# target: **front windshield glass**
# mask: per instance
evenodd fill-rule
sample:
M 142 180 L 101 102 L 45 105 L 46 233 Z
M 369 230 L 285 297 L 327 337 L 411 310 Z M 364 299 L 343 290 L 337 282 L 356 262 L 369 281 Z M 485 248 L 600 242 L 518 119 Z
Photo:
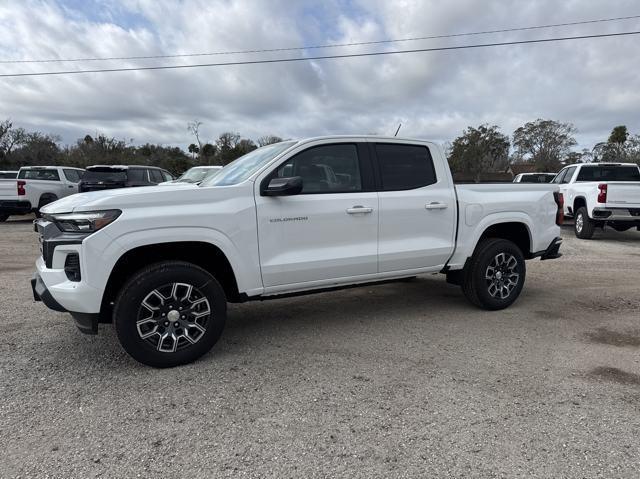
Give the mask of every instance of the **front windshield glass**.
M 295 141 L 287 141 L 265 146 L 257 149 L 235 160 L 226 166 L 217 174 L 212 177 L 205 179 L 199 186 L 228 186 L 238 184 L 244 181 L 263 166 L 277 156 L 295 144 Z
M 201 168 L 197 167 L 195 168 L 191 168 L 178 178 L 177 182 L 178 181 L 182 182 L 195 183 L 202 181 L 212 170 L 214 171 L 217 169 L 205 168 Z

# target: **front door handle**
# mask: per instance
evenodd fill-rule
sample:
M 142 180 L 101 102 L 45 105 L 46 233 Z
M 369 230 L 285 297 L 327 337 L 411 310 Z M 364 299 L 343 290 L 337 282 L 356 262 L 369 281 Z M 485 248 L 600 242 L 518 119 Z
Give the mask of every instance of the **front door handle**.
M 449 206 L 445 203 L 437 202 L 432 202 L 425 205 L 425 209 L 430 210 L 445 209 Z
M 346 209 L 346 213 L 349 214 L 368 214 L 373 212 L 373 208 L 371 207 L 367 207 L 359 205 Z

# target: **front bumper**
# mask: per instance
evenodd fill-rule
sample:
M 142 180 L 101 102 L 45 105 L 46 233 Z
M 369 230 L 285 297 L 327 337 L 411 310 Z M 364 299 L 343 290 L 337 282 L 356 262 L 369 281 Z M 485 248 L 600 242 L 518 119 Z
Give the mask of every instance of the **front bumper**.
M 49 308 L 58 312 L 69 312 L 75 321 L 76 325 L 80 331 L 86 334 L 97 334 L 100 315 L 98 314 L 84 313 L 69 311 L 56 301 L 38 273 L 35 273 L 31 280 L 33 296 L 36 302 L 43 302 Z

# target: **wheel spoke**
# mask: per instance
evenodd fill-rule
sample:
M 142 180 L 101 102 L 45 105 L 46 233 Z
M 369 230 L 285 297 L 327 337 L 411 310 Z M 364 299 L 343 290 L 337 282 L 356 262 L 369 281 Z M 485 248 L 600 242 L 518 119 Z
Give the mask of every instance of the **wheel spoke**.
M 193 291 L 193 286 L 191 285 L 183 285 L 186 286 L 186 292 L 184 296 L 182 298 L 183 301 L 188 301 Z

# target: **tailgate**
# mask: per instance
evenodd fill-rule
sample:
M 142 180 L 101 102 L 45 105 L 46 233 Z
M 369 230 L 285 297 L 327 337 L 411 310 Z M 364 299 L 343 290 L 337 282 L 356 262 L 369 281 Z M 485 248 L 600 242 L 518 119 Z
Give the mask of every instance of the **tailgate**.
M 0 199 L 7 200 L 17 200 L 17 180 L 13 179 L 0 179 Z
M 640 208 L 640 182 L 611 182 L 607 184 L 607 204 L 613 207 L 620 206 Z

